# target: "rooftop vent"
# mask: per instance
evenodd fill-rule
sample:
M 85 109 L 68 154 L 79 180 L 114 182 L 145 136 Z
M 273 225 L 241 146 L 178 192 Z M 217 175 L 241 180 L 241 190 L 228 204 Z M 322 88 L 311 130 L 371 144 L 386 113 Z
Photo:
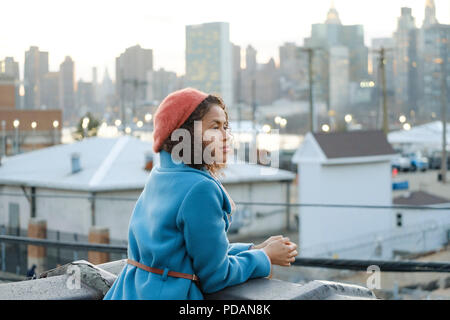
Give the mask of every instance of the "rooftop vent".
M 71 156 L 71 170 L 72 174 L 76 173 L 80 171 L 81 171 L 80 160 L 80 154 L 78 153 L 72 153 Z

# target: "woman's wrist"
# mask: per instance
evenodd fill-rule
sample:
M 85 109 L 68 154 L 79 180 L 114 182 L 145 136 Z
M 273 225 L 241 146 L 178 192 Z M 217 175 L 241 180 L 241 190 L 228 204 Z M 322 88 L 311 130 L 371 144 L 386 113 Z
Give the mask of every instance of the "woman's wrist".
M 252 244 L 250 248 L 251 249 L 261 249 L 263 248 L 259 245 Z

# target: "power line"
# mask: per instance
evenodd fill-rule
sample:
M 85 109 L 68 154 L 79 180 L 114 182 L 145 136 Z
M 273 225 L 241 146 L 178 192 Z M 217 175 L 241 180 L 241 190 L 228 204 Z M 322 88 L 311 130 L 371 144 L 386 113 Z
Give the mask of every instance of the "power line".
M 271 202 L 249 202 L 235 201 L 236 204 L 241 205 L 275 206 L 302 207 L 321 207 L 344 208 L 380 209 L 397 209 L 420 210 L 450 210 L 450 207 L 438 207 L 427 205 L 422 206 L 402 205 L 365 205 L 343 204 L 328 204 L 306 203 L 293 203 Z M 25 196 L 33 198 L 37 197 L 50 198 L 66 198 L 75 199 L 73 198 L 92 200 L 105 200 L 128 201 L 137 201 L 139 198 L 121 197 L 112 197 L 92 195 L 64 195 L 42 194 L 27 194 L 0 192 L 0 195 L 23 197 Z

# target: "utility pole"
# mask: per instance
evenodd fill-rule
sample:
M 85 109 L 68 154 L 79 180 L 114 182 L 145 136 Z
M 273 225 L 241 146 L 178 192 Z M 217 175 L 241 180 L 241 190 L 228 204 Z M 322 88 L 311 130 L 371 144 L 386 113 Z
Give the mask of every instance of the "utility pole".
M 312 66 L 314 53 L 314 49 L 312 48 L 302 48 L 302 51 L 306 51 L 308 55 L 308 69 L 309 89 L 309 131 L 314 133 L 313 114 L 314 110 L 313 105 L 313 68 Z
M 256 149 L 257 140 L 256 127 L 256 82 L 255 75 L 252 76 L 251 89 L 251 94 L 252 114 L 252 121 L 253 139 L 253 143 Z
M 380 69 L 382 80 L 382 86 L 383 106 L 383 130 L 386 136 L 388 136 L 387 135 L 389 131 L 389 127 L 387 109 L 387 97 L 386 82 L 385 61 L 385 49 L 382 47 L 380 51 Z
M 128 83 L 132 85 L 133 89 L 133 101 L 132 112 L 132 116 L 134 119 L 136 112 L 136 97 L 138 93 L 138 89 L 140 86 L 144 86 L 148 84 L 148 82 L 146 81 L 139 81 L 139 80 L 135 78 L 136 79 L 122 79 L 123 83 L 127 84 Z
M 310 132 L 314 132 L 316 128 L 315 127 L 315 115 L 314 110 L 313 89 L 313 85 L 314 83 L 313 79 L 314 75 L 313 68 L 313 63 L 314 55 L 315 51 L 319 51 L 321 50 L 326 52 L 326 49 L 322 48 L 301 48 L 301 50 L 307 52 L 308 56 L 308 67 L 309 89 L 308 87 L 309 95 L 309 130 Z
M 386 62 L 386 51 L 389 51 L 393 49 L 386 49 L 382 47 L 378 50 L 374 50 L 372 51 L 378 54 L 379 54 L 379 69 L 381 77 L 382 100 L 383 120 L 383 131 L 386 137 L 389 132 L 388 107 L 387 104 L 387 99 L 386 76 L 386 72 L 385 68 Z
M 442 148 L 441 169 L 442 183 L 444 184 L 446 183 L 447 165 L 447 154 L 446 147 L 447 143 L 446 138 L 446 121 L 447 97 L 447 72 L 446 68 L 447 60 L 447 50 L 445 50 L 445 53 L 440 60 L 441 66 L 441 93 L 442 115 L 442 124 L 443 128 L 442 133 L 443 134 L 442 139 Z M 444 44 L 443 47 L 447 47 Z
M 237 77 L 238 75 L 237 83 L 238 81 L 237 88 L 237 100 L 238 122 L 238 130 L 240 133 L 241 127 L 241 123 L 242 119 L 241 108 L 242 100 L 241 87 L 242 83 L 241 76 L 241 69 L 240 71 L 239 69 Z
M 127 119 L 125 107 L 125 101 L 128 99 L 125 99 L 125 85 L 130 84 L 132 85 L 133 89 L 133 96 L 132 115 L 133 119 L 135 117 L 136 109 L 136 101 L 137 91 L 140 86 L 144 86 L 148 84 L 148 82 L 146 81 L 140 81 L 137 79 L 125 79 L 123 69 L 121 69 L 121 81 L 120 85 L 121 91 L 121 115 L 122 127 L 124 130 L 127 126 Z
M 120 88 L 121 92 L 120 96 L 121 106 L 121 122 L 123 131 L 126 126 L 125 119 L 125 108 L 124 103 L 125 105 L 124 88 L 124 84 L 123 79 L 124 81 L 124 75 L 123 68 L 121 68 Z

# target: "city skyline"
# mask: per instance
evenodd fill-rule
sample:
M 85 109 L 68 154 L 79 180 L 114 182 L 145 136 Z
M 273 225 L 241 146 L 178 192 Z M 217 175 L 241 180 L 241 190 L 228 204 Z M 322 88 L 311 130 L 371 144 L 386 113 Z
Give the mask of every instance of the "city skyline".
M 277 1 L 277 9 L 267 5 L 272 2 L 258 2 L 259 6 L 254 8 L 259 14 L 251 14 L 252 3 L 232 1 L 225 3 L 214 3 L 210 12 L 196 9 L 212 3 L 202 0 L 191 1 L 187 3 L 173 0 L 159 3 L 156 11 L 149 3 L 140 3 L 136 1 L 128 1 L 126 8 L 101 1 L 89 4 L 85 1 L 78 2 L 69 15 L 62 15 L 68 4 L 50 0 L 37 3 L 29 1 L 19 1 L 9 2 L 4 5 L 5 12 L 15 12 L 28 6 L 29 10 L 23 11 L 23 16 L 33 28 L 9 27 L 17 25 L 17 15 L 6 15 L 0 22 L 1 29 L 11 31 L 0 35 L 0 59 L 11 56 L 19 62 L 21 78 L 23 77 L 24 53 L 31 46 L 37 45 L 40 50 L 49 52 L 49 71 L 56 71 L 66 56 L 70 56 L 75 62 L 76 78 L 91 82 L 92 67 L 98 67 L 100 81 L 106 66 L 114 79 L 114 58 L 126 48 L 137 44 L 154 50 L 154 71 L 163 68 L 181 75 L 185 73 L 185 26 L 217 21 L 230 23 L 230 41 L 243 49 L 250 44 L 258 51 L 257 61 L 264 64 L 272 57 L 279 63 L 278 48 L 286 42 L 293 42 L 300 46 L 310 33 L 312 24 L 324 22 L 332 1 L 322 0 L 307 5 L 284 0 Z M 372 38 L 391 37 L 395 30 L 401 7 L 406 6 L 410 7 L 418 28 L 422 25 L 425 8 L 425 0 L 381 0 L 376 2 L 349 0 L 336 0 L 334 3 L 343 25 L 362 24 L 364 28 L 366 45 L 370 46 Z M 437 9 L 436 16 L 440 23 L 450 23 L 450 3 L 445 0 L 435 0 Z M 175 5 L 180 9 L 176 12 L 170 11 Z M 267 19 L 275 19 L 274 23 L 267 23 Z M 55 29 L 55 24 L 63 27 Z M 164 29 L 164 35 L 159 31 Z M 287 23 L 291 18 L 292 24 Z

